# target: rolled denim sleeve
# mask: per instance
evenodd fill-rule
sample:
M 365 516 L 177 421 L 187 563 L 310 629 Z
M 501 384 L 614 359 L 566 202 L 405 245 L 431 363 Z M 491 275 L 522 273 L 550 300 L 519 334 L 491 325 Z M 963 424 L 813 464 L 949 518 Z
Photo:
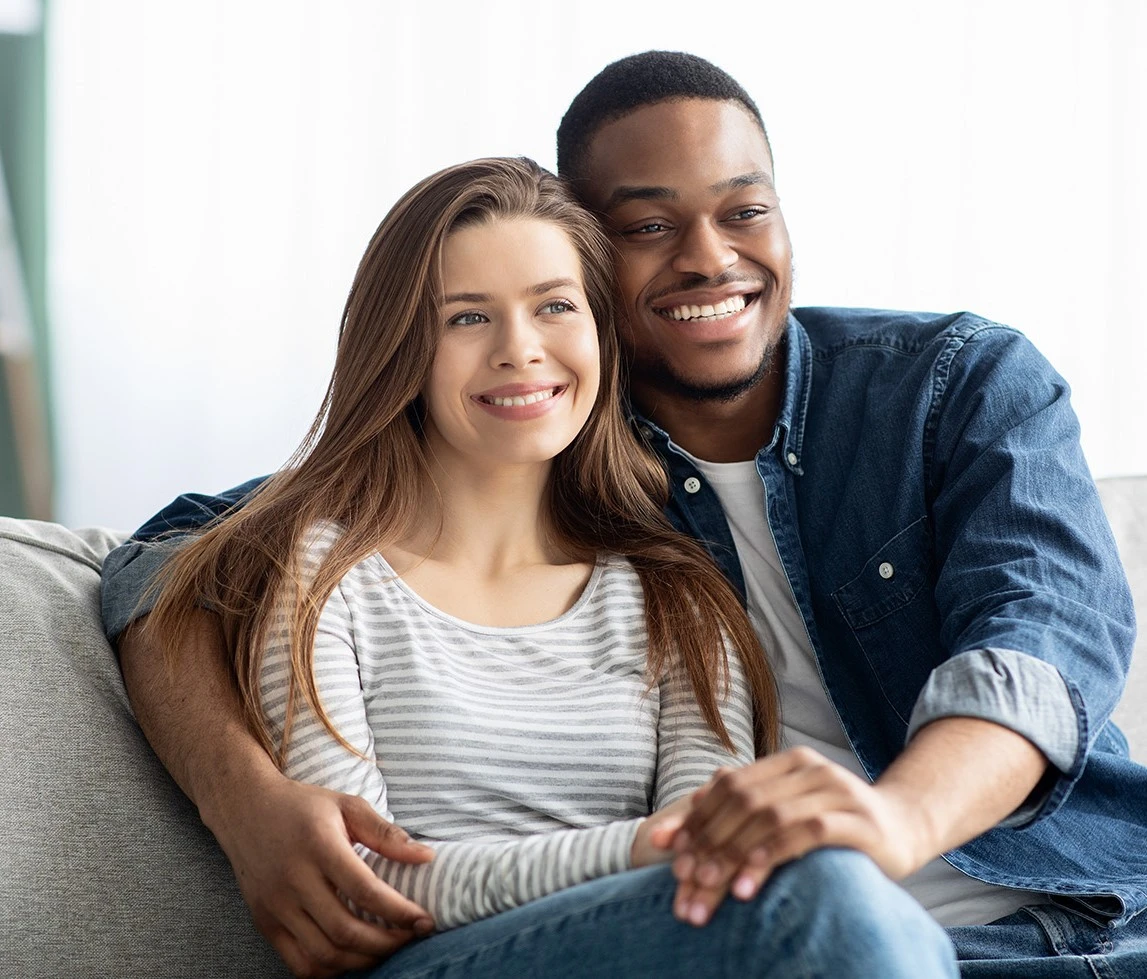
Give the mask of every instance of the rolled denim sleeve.
M 151 611 L 159 595 L 148 590 L 162 565 L 185 537 L 168 539 L 162 543 L 149 543 L 131 540 L 110 552 L 105 559 L 101 573 L 101 611 L 105 633 L 114 646 L 120 635 L 132 622 Z
M 129 541 L 109 554 L 103 564 L 101 572 L 101 609 L 105 634 L 114 645 L 125 628 L 138 618 L 150 612 L 158 596 L 148 589 L 163 564 L 189 533 L 243 505 L 247 498 L 265 482 L 268 477 L 258 477 L 216 495 L 182 494 L 140 527 Z
M 947 717 L 972 717 L 996 723 L 1025 737 L 1036 746 L 1061 773 L 1069 773 L 1075 761 L 1081 741 L 1080 719 L 1067 684 L 1054 665 L 1016 650 L 989 648 L 965 652 L 952 658 L 933 671 L 918 698 L 910 719 L 907 740 L 926 724 Z M 1052 789 L 1049 785 L 1045 792 L 1028 800 L 1001 824 L 1007 826 L 1022 825 L 1039 813 Z

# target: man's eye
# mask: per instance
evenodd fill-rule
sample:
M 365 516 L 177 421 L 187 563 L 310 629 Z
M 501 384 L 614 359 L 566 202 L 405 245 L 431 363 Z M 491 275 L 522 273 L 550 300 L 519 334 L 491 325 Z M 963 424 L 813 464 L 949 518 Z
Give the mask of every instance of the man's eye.
M 739 210 L 732 215 L 731 219 L 740 221 L 747 220 L 764 215 L 768 213 L 768 209 L 761 207 L 750 207 Z
M 477 325 L 487 321 L 484 314 L 476 312 L 464 312 L 452 317 L 448 322 L 448 326 L 468 326 Z
M 669 230 L 669 227 L 663 223 L 654 221 L 629 228 L 621 233 L 625 236 L 633 236 L 657 234 Z
M 560 299 L 550 301 L 543 305 L 542 310 L 544 313 L 557 314 L 575 311 L 576 307 L 568 300 Z

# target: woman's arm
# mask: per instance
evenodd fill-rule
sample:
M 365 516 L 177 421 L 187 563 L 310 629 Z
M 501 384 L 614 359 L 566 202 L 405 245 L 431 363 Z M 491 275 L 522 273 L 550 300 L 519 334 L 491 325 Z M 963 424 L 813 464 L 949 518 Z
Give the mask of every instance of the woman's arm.
M 561 830 L 497 842 L 432 842 L 435 861 L 422 866 L 388 860 L 360 847 L 362 855 L 383 881 L 429 911 L 440 930 L 455 927 L 517 906 L 561 889 L 632 867 L 635 842 L 643 819 L 630 819 L 593 827 Z M 374 735 L 369 723 L 356 653 L 352 612 L 342 588 L 335 588 L 321 614 L 315 641 L 315 674 L 321 701 L 332 723 L 357 754 L 340 745 L 312 711 L 299 704 L 292 727 L 284 772 L 288 777 L 363 797 L 384 818 L 390 820 L 386 781 L 378 765 Z M 685 681 L 670 680 L 660 686 L 658 803 L 666 803 L 703 783 L 718 765 L 733 760 L 703 724 Z M 281 617 L 269 636 L 261 678 L 264 711 L 276 737 L 282 738 L 290 664 L 285 617 Z M 727 721 L 735 739 L 751 755 L 752 736 L 743 681 L 735 684 Z
M 428 842 L 436 854 L 432 863 L 420 866 L 388 860 L 360 845 L 357 849 L 384 882 L 428 910 L 440 931 L 469 923 L 575 884 L 630 868 L 634 839 L 643 820 L 635 818 L 594 827 L 563 830 L 492 843 Z M 322 704 L 334 726 L 359 755 L 342 747 L 305 703 L 298 704 L 292 725 L 284 773 L 291 778 L 364 798 L 385 820 L 391 820 L 386 783 L 378 764 L 373 732 L 369 724 L 358 666 L 350 607 L 340 587 L 335 589 L 322 611 L 316 635 L 314 659 L 316 681 Z M 264 710 L 275 737 L 281 740 L 286 713 L 290 657 L 286 617 L 281 614 L 269 634 L 260 681 Z
M 728 649 L 729 670 L 728 683 L 719 704 L 720 712 L 734 748 L 732 755 L 721 743 L 702 718 L 694 693 L 683 671 L 675 671 L 660 682 L 661 709 L 658 724 L 658 765 L 653 809 L 661 809 L 690 793 L 708 782 L 718 767 L 741 767 L 754 761 L 755 754 L 752 704 L 744 672 L 735 650 Z

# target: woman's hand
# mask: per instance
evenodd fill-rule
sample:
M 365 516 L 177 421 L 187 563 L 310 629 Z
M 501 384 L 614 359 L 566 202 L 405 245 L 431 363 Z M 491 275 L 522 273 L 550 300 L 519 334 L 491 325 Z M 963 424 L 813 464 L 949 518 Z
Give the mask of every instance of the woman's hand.
M 691 811 L 693 798 L 686 796 L 653 813 L 642 822 L 638 829 L 631 851 L 631 863 L 634 868 L 669 862 L 673 857 L 672 842 L 677 832 Z

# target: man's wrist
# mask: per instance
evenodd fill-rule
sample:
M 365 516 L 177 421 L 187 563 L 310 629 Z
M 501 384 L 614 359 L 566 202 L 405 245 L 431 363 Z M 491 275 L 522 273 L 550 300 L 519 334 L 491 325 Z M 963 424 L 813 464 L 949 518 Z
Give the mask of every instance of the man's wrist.
M 891 772 L 891 777 L 877 782 L 874 788 L 885 802 L 888 812 L 888 824 L 886 828 L 900 853 L 904 876 L 915 872 L 933 860 L 945 850 L 941 842 L 943 834 L 937 824 L 934 811 L 926 805 L 922 805 L 918 790 L 915 786 L 896 777 L 897 773 Z

